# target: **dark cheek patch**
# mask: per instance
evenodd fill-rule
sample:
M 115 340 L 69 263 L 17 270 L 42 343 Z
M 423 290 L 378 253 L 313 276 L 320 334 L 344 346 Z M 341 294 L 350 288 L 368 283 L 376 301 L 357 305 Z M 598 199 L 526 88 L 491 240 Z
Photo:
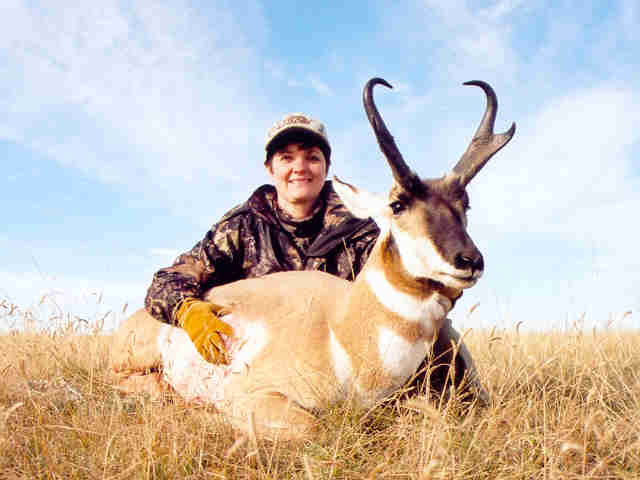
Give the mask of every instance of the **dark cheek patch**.
M 459 213 L 442 201 L 434 205 L 425 205 L 424 210 L 424 221 L 423 226 L 434 247 L 440 256 L 449 263 L 453 264 L 454 258 L 453 252 L 458 251 L 460 246 L 464 245 L 465 235 L 464 230 Z M 452 228 L 457 224 L 460 228 Z M 451 255 L 446 255 L 448 251 Z
M 409 209 L 398 220 L 398 226 L 416 240 L 422 238 L 431 243 L 440 257 L 454 266 L 456 253 L 462 250 L 468 242 L 468 238 L 465 228 L 465 214 L 463 210 L 463 203 L 469 199 L 464 191 L 455 199 L 456 205 L 449 204 L 442 196 L 435 193 L 425 200 L 414 199 Z M 400 197 L 400 191 L 396 197 Z
M 452 220 L 450 212 L 444 211 L 443 207 L 439 207 L 435 212 L 428 212 L 427 215 L 428 220 L 427 224 L 431 235 L 433 245 L 441 257 L 448 261 L 446 253 L 448 249 L 447 246 L 453 239 L 454 230 L 450 228 Z

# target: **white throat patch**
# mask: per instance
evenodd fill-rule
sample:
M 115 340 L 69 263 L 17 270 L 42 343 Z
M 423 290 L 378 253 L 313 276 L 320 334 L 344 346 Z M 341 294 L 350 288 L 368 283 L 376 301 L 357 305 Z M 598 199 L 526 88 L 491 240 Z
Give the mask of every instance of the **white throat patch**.
M 426 299 L 420 299 L 397 290 L 386 278 L 384 272 L 378 269 L 370 268 L 365 270 L 365 279 L 380 303 L 390 310 L 408 321 L 420 323 L 425 330 L 425 335 L 432 336 L 438 330 L 443 320 L 452 307 L 451 301 L 446 297 L 435 292 Z

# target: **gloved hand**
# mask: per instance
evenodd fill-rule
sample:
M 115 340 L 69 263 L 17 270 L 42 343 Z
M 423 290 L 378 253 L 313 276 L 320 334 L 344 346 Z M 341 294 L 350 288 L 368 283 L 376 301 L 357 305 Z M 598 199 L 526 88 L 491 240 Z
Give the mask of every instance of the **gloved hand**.
M 233 335 L 232 327 L 218 318 L 216 312 L 220 314 L 223 308 L 212 303 L 188 297 L 179 304 L 175 316 L 179 324 L 187 333 L 198 351 L 204 359 L 213 364 L 229 363 L 226 348 L 220 334 Z

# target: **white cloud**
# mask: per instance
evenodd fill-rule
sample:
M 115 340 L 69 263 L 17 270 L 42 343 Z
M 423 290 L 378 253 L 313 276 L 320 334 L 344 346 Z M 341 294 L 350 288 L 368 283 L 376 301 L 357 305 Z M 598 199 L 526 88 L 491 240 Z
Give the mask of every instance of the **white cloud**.
M 491 5 L 485 8 L 485 13 L 488 18 L 494 21 L 498 21 L 507 16 L 519 8 L 523 4 L 525 3 L 524 0 L 500 0 Z
M 320 94 L 329 96 L 334 95 L 330 87 L 316 76 L 310 75 L 308 78 L 310 84 L 314 90 Z
M 285 78 L 285 73 L 283 67 L 273 60 L 268 59 L 264 61 L 264 67 L 267 72 L 274 78 L 278 80 L 281 80 Z
M 444 62 L 451 71 L 466 70 L 469 64 L 476 66 L 482 65 L 484 69 L 501 72 L 503 76 L 511 76 L 517 67 L 518 57 L 512 48 L 511 41 L 512 32 L 507 17 L 523 2 L 517 1 L 507 1 L 497 2 L 485 8 L 478 8 L 469 4 L 466 0 L 458 0 L 447 2 L 443 2 L 436 0 L 424 0 L 425 18 L 429 23 L 430 35 L 434 35 L 442 41 L 446 47 L 446 58 L 450 61 Z M 439 21 L 431 22 L 431 16 L 435 14 Z
M 261 19 L 259 8 L 253 16 L 240 16 L 217 5 L 201 13 L 181 5 L 138 1 L 127 7 L 116 1 L 101 2 L 99 10 L 93 5 L 70 1 L 33 7 L 25 2 L 16 2 L 4 7 L 0 28 L 0 62 L 3 72 L 0 85 L 0 132 L 5 139 L 18 140 L 67 166 L 71 166 L 108 182 L 119 183 L 138 189 L 142 181 L 156 185 L 153 193 L 161 200 L 172 199 L 177 209 L 184 208 L 185 186 L 197 201 L 207 198 L 207 185 L 223 185 L 230 179 L 239 179 L 241 169 L 257 152 L 251 151 L 271 115 L 252 79 L 256 72 L 255 40 L 260 38 Z
M 638 28 L 638 24 L 640 24 L 640 8 L 636 0 L 623 0 L 621 3 L 621 7 L 619 10 L 619 17 L 618 21 L 622 24 L 625 36 L 630 40 L 637 39 L 639 35 Z
M 574 223 L 582 211 L 600 211 L 608 206 L 614 209 L 619 202 L 639 202 L 640 198 L 630 181 L 631 169 L 631 146 L 640 139 L 640 132 L 632 126 L 640 123 L 640 106 L 637 93 L 607 85 L 577 92 L 552 100 L 536 112 L 534 117 L 520 122 L 516 135 L 510 144 L 491 161 L 482 173 L 482 181 L 472 183 L 474 203 L 479 200 L 482 206 L 476 219 L 481 222 L 501 226 L 512 231 L 572 231 L 576 228 L 589 229 L 592 224 Z

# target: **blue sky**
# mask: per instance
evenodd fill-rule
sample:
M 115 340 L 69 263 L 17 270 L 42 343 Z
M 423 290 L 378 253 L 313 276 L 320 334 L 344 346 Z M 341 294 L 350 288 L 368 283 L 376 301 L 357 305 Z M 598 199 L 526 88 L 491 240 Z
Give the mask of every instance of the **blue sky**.
M 519 125 L 515 138 L 471 183 L 470 233 L 485 256 L 487 274 L 460 301 L 450 316 L 459 327 L 509 327 L 521 321 L 528 328 L 561 328 L 578 321 L 587 326 L 640 326 L 640 258 L 638 254 L 640 189 L 640 7 L 637 0 L 578 2 L 509 1 L 293 2 L 191 2 L 109 1 L 93 2 L 4 0 L 0 6 L 0 192 L 4 216 L 0 239 L 0 297 L 50 323 L 62 315 L 106 319 L 112 325 L 141 305 L 153 273 L 196 243 L 219 217 L 268 180 L 262 168 L 264 135 L 269 126 L 287 112 L 305 112 L 326 123 L 333 148 L 332 173 L 361 187 L 378 192 L 388 191 L 391 177 L 362 111 L 360 90 L 369 77 L 382 76 L 395 86 L 394 90 L 376 89 L 377 102 L 408 163 L 424 177 L 440 176 L 452 167 L 468 144 L 485 108 L 481 91 L 460 84 L 478 78 L 493 84 L 501 103 L 495 130 L 505 130 L 513 120 Z

